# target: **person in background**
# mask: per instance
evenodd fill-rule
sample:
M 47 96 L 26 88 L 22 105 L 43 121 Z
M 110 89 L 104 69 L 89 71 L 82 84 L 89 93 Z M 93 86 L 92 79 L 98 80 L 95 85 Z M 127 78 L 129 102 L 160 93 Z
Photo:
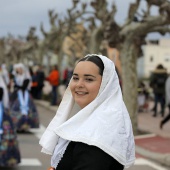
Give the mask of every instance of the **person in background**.
M 42 99 L 42 91 L 44 86 L 45 74 L 41 65 L 38 65 L 37 76 L 38 82 L 38 86 L 37 99 Z
M 30 80 L 29 81 L 28 87 L 27 87 L 30 92 L 32 83 L 31 79 L 31 75 L 29 69 L 22 63 L 17 63 L 19 64 L 15 64 L 13 67 L 12 76 L 13 74 L 14 87 L 14 91 L 18 89 L 22 86 L 24 80 L 26 79 Z
M 14 93 L 15 95 L 13 96 L 14 100 L 10 110 L 11 116 L 15 126 L 17 132 L 25 132 L 29 130 L 31 128 L 39 128 L 39 115 L 35 104 L 34 103 L 33 99 L 28 90 L 29 80 L 30 79 L 25 79 L 23 82 L 22 86 Z
M 42 152 L 52 155 L 51 160 L 51 165 L 50 170 L 72 170 L 76 169 L 85 170 L 122 170 L 134 164 L 135 158 L 135 146 L 133 132 L 130 117 L 125 105 L 123 99 L 118 77 L 116 72 L 114 63 L 111 60 L 104 56 L 95 54 L 90 54 L 79 60 L 74 69 L 72 78 L 68 86 L 55 116 L 42 136 L 39 143 L 42 147 Z
M 70 66 L 64 70 L 63 79 L 63 84 L 67 87 L 69 83 L 73 73 L 73 68 Z
M 17 138 L 17 134 L 12 120 L 10 116 L 9 109 L 9 105 L 8 90 L 4 81 L 1 73 L 0 78 L 0 167 L 12 167 L 16 165 L 21 162 L 19 146 Z
M 165 123 L 166 124 L 170 119 L 170 75 L 169 73 L 167 80 L 166 79 L 165 89 L 166 99 L 165 97 L 166 101 L 166 105 L 168 106 L 169 112 L 167 116 L 162 120 L 161 119 L 160 125 L 160 129 L 162 129 Z
M 10 80 L 9 73 L 6 67 L 6 64 L 2 64 L 1 67 L 2 71 L 2 75 L 6 85 L 9 90 L 10 83 Z
M 34 99 L 38 99 L 38 77 L 37 70 L 38 72 L 38 67 L 36 64 L 34 67 L 33 65 L 32 72 L 32 81 L 31 90 L 31 94 Z
M 24 80 L 26 80 L 27 78 L 28 84 L 27 89 L 30 93 L 31 90 L 32 80 L 30 72 L 24 64 L 20 63 L 17 63 L 19 64 L 15 64 L 13 67 L 12 74 L 12 79 L 13 89 L 10 95 L 10 102 L 9 100 L 10 107 L 10 109 L 12 105 L 16 98 L 18 90 L 20 90 L 22 87 Z
M 144 82 L 140 81 L 138 87 L 138 112 L 141 112 L 146 111 L 147 113 L 149 105 L 148 102 L 149 97 L 149 93 Z
M 58 69 L 58 66 L 56 65 L 54 65 L 49 75 L 49 76 L 45 79 L 49 81 L 52 87 L 51 96 L 51 105 L 57 105 L 57 92 L 60 81 L 60 77 Z
M 162 64 L 159 64 L 156 68 L 151 75 L 150 82 L 150 86 L 153 90 L 154 96 L 154 106 L 153 110 L 154 112 L 153 116 L 156 117 L 157 115 L 157 110 L 159 109 L 157 109 L 159 102 L 161 106 L 161 112 L 160 112 L 163 118 L 164 114 L 165 106 L 165 84 L 167 77 L 168 73 L 167 75 L 167 70 L 164 68 Z

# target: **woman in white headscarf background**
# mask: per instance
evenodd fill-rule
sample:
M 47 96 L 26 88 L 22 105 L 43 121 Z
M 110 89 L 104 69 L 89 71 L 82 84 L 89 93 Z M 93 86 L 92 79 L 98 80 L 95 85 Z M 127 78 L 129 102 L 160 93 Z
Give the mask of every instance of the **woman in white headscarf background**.
M 29 84 L 27 88 L 28 88 L 29 91 L 31 87 L 31 76 L 28 69 L 24 64 L 20 63 L 16 64 L 13 66 L 13 69 L 12 74 L 14 78 L 13 77 L 14 81 L 14 84 L 15 88 L 20 88 L 20 86 L 22 86 L 24 80 L 27 79 L 29 80 Z
M 112 169 L 120 170 L 127 168 L 134 164 L 135 158 L 135 146 L 133 132 L 130 117 L 122 98 L 122 94 L 114 64 L 111 60 L 104 56 L 93 54 L 84 57 L 83 59 L 79 60 L 74 69 L 73 76 L 65 93 L 55 116 L 46 129 L 39 142 L 42 147 L 42 152 L 52 155 L 51 160 L 51 166 L 49 170 L 95 170 L 114 170 Z
M 0 74 L 0 167 L 11 167 L 17 165 L 19 162 L 20 164 L 20 154 L 17 137 L 17 133 L 16 133 L 12 119 L 9 112 L 9 101 L 7 88 L 1 73 Z
M 10 99 L 10 113 L 16 128 L 18 132 L 20 131 L 25 132 L 23 131 L 27 131 L 31 128 L 39 128 L 39 116 L 38 111 L 31 95 L 29 90 L 30 88 L 31 77 L 29 77 L 29 75 L 24 67 L 24 65 L 23 64 L 19 64 L 14 66 L 15 70 L 15 72 L 13 72 L 14 76 L 15 85 L 14 92 L 11 94 Z

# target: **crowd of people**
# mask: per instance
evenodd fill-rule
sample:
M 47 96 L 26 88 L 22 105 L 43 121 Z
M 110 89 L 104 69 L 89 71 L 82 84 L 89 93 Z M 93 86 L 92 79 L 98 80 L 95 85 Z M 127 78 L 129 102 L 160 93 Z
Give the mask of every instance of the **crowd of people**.
M 47 81 L 51 85 L 50 98 L 50 105 L 59 105 L 59 111 L 62 110 L 64 115 L 70 113 L 72 119 L 70 119 L 70 115 L 66 115 L 67 118 L 64 118 L 59 126 L 68 128 L 72 126 L 73 128 L 72 121 L 75 127 L 77 122 L 73 119 L 78 117 L 77 116 L 73 116 L 75 113 L 80 112 L 89 119 L 87 115 L 89 113 L 84 113 L 84 109 L 88 105 L 89 111 L 93 112 L 90 107 L 91 105 L 95 105 L 95 101 L 100 102 L 100 97 L 97 97 L 100 93 L 104 95 L 106 93 L 104 89 L 97 91 L 97 84 L 95 84 L 94 90 L 91 86 L 93 81 L 97 83 L 97 76 L 102 78 L 98 85 L 106 88 L 107 86 L 104 81 L 108 78 L 105 75 L 105 69 L 107 70 L 103 64 L 109 64 L 110 61 L 104 57 L 99 55 L 90 55 L 78 61 L 74 70 L 72 68 L 68 68 L 63 71 L 63 76 L 62 78 L 57 65 L 53 65 L 48 75 L 46 77 L 44 70 L 39 64 L 28 68 L 27 66 L 21 63 L 14 64 L 11 71 L 8 71 L 5 64 L 0 65 L 0 166 L 10 167 L 20 163 L 21 159 L 19 144 L 17 137 L 17 133 L 23 133 L 27 131 L 31 128 L 39 128 L 39 115 L 33 99 L 40 100 L 43 98 L 43 89 L 45 85 L 44 82 Z M 162 64 L 159 64 L 152 73 L 150 78 L 149 87 L 143 82 L 139 82 L 138 95 L 138 103 L 139 113 L 149 109 L 149 105 L 148 102 L 150 98 L 150 94 L 147 88 L 151 88 L 154 96 L 154 107 L 149 111 L 153 111 L 153 117 L 156 117 L 159 113 L 162 117 L 160 124 L 160 128 L 162 129 L 164 125 L 170 118 L 170 76 Z M 84 141 L 80 135 L 79 142 L 74 142 L 78 140 L 68 134 L 68 136 L 57 130 L 56 131 L 57 137 L 60 137 L 56 140 L 64 147 L 64 152 L 70 155 L 70 149 L 72 150 L 75 146 L 79 147 L 80 143 L 84 148 L 88 144 L 92 143 L 97 147 L 105 151 L 108 155 L 103 157 L 113 156 L 116 162 L 115 161 L 116 166 L 120 166 L 120 169 L 125 166 L 127 162 L 124 162 L 117 157 L 116 157 L 115 153 L 108 153 L 106 148 L 102 148 L 103 146 L 93 141 Z M 87 94 L 94 93 L 96 90 L 96 96 L 92 95 L 92 99 L 88 101 L 83 104 L 84 101 L 81 101 L 81 97 Z M 58 89 L 61 84 L 65 87 L 66 91 L 61 101 L 59 98 Z M 96 65 L 94 68 L 94 64 L 97 65 L 100 72 L 93 77 L 93 73 L 87 73 L 89 68 L 92 72 L 93 69 L 95 75 Z M 44 139 L 44 137 L 48 136 L 46 131 L 39 142 L 43 147 L 45 149 L 44 142 L 48 139 Z M 61 153 L 58 152 L 58 145 L 53 147 L 54 151 L 52 158 L 52 163 L 55 156 Z M 62 107 L 62 103 L 66 101 L 68 102 L 68 106 L 71 110 L 67 110 L 67 107 Z M 113 73 L 117 75 L 113 81 L 113 83 L 117 83 L 118 76 L 115 68 Z M 120 87 L 118 91 L 122 92 L 119 80 L 116 88 Z M 165 108 L 169 107 L 169 114 L 165 115 Z M 78 90 L 84 88 L 86 86 L 86 91 Z M 95 108 L 103 105 L 100 104 L 95 106 Z M 114 68 L 116 67 L 113 64 L 110 69 Z M 55 117 L 51 124 L 55 123 Z M 80 84 L 78 89 L 76 83 Z M 78 69 L 80 64 L 82 69 Z M 72 75 L 74 77 L 70 83 Z M 62 159 L 67 162 L 67 158 Z M 123 107 L 124 109 L 125 113 L 127 109 Z M 54 162 L 55 167 L 58 165 Z M 107 81 L 111 82 L 111 78 Z M 59 164 L 59 167 L 64 166 Z M 94 148 L 89 149 L 93 151 Z M 84 69 L 87 65 L 87 69 Z M 73 104 L 73 99 L 75 103 Z M 112 105 L 107 107 L 112 107 Z M 43 150 L 45 152 L 49 151 Z M 93 63 L 91 67 L 91 63 Z M 93 128 L 89 132 L 94 128 Z
M 162 64 L 158 64 L 154 70 L 152 72 L 149 79 L 148 86 L 143 82 L 140 82 L 138 88 L 138 112 L 153 112 L 153 117 L 157 117 L 159 114 L 162 118 L 162 119 L 159 125 L 160 129 L 162 129 L 165 123 L 169 121 L 170 119 L 170 75 L 167 70 Z M 152 107 L 150 110 L 149 105 L 149 100 L 152 99 L 154 103 L 153 109 Z M 168 106 L 168 113 L 165 117 L 165 111 Z M 151 91 L 149 90 L 150 88 L 151 90 Z
M 17 165 L 21 160 L 20 150 L 19 146 L 19 142 L 17 138 L 17 133 L 24 133 L 28 131 L 32 128 L 39 128 L 39 114 L 33 99 L 39 100 L 43 98 L 43 89 L 45 85 L 44 82 L 48 81 L 51 86 L 50 98 L 51 100 L 49 101 L 51 105 L 58 105 L 58 87 L 61 82 L 60 73 L 56 64 L 52 67 L 47 77 L 44 70 L 41 65 L 35 65 L 31 67 L 26 66 L 22 63 L 17 63 L 12 66 L 12 69 L 7 69 L 5 64 L 0 64 L 0 167 L 11 167 Z M 71 73 L 66 69 L 64 72 L 62 80 L 62 84 L 66 87 L 68 82 L 67 78 L 69 79 Z
M 170 82 L 169 78 L 170 78 L 166 68 L 161 64 L 159 64 L 156 68 L 151 75 L 150 84 L 151 88 L 152 86 L 154 97 L 154 107 L 152 109 L 153 113 L 154 112 L 153 116 L 156 117 L 158 113 L 158 104 L 160 104 L 160 112 L 159 112 L 163 119 L 161 120 L 160 125 L 160 129 L 162 129 L 164 124 L 170 120 Z M 165 108 L 167 107 L 169 108 L 168 115 L 165 116 Z
M 39 115 L 35 104 L 34 103 L 31 93 L 30 94 L 32 83 L 32 78 L 29 71 L 25 65 L 21 63 L 18 63 L 13 66 L 11 73 L 7 70 L 4 64 L 0 66 L 0 167 L 11 167 L 17 165 L 21 160 L 20 150 L 19 146 L 19 142 L 17 138 L 17 133 L 23 133 L 29 131 L 30 128 L 39 128 Z

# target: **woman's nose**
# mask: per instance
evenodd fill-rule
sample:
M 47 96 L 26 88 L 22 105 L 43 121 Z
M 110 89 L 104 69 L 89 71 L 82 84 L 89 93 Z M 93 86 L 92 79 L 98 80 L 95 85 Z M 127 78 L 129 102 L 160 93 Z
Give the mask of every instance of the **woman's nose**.
M 84 84 L 83 80 L 79 80 L 76 85 L 78 88 L 79 86 L 79 88 L 84 86 Z

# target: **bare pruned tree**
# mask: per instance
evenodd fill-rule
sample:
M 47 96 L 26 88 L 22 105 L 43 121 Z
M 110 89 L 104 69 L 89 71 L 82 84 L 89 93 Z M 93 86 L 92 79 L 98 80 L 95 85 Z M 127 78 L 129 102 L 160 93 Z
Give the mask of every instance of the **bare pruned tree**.
M 90 3 L 93 8 L 93 11 L 84 11 L 83 15 L 89 14 L 87 18 L 82 18 L 86 21 L 90 22 L 89 28 L 87 30 L 87 36 L 85 40 L 85 43 L 87 47 L 87 51 L 91 53 L 101 53 L 100 46 L 103 40 L 107 41 L 109 46 L 118 49 L 120 55 L 122 67 L 123 92 L 123 96 L 131 117 L 135 135 L 138 131 L 137 120 L 137 111 L 138 107 L 137 100 L 137 91 L 138 83 L 137 72 L 136 68 L 137 58 L 142 55 L 142 45 L 145 44 L 145 39 L 149 33 L 157 32 L 163 35 L 170 31 L 170 2 L 167 0 L 145 0 L 147 7 L 146 9 L 142 9 L 141 4 L 142 0 L 137 0 L 129 5 L 129 9 L 128 11 L 127 18 L 124 23 L 120 25 L 120 24 L 116 22 L 115 17 L 117 10 L 116 6 L 113 2 L 111 9 L 109 11 L 107 0 L 102 0 L 100 1 L 94 0 Z M 151 10 L 152 6 L 155 6 L 159 9 L 157 15 L 152 15 Z
M 82 56 L 87 53 L 101 53 L 105 55 L 105 53 L 101 47 L 106 42 L 111 47 L 118 49 L 120 55 L 122 67 L 123 95 L 126 104 L 133 124 L 134 133 L 137 133 L 137 106 L 138 108 L 137 99 L 137 85 L 138 87 L 136 64 L 137 60 L 142 54 L 142 46 L 145 42 L 146 37 L 151 33 L 156 32 L 164 35 L 170 31 L 170 4 L 169 0 L 138 0 L 132 3 L 130 3 L 126 19 L 124 23 L 120 25 L 115 19 L 117 9 L 114 3 L 112 5 L 109 9 L 107 0 L 92 0 L 90 4 L 93 10 L 89 10 L 87 3 L 82 3 L 77 0 L 73 0 L 73 4 L 71 8 L 67 10 L 67 15 L 62 17 L 53 10 L 49 10 L 49 21 L 51 25 L 50 31 L 45 31 L 42 23 L 40 28 L 45 38 L 38 44 L 39 55 L 42 55 L 48 51 L 52 51 L 58 55 L 59 67 L 64 55 L 63 44 L 66 38 L 69 37 L 72 41 L 70 48 L 70 55 L 73 56 L 77 55 L 76 51 L 82 48 Z M 32 43 L 37 39 L 34 35 L 35 30 L 31 28 L 27 38 L 27 44 Z M 13 46 L 15 53 L 9 55 L 17 54 L 19 56 L 23 54 L 22 52 L 27 50 L 19 50 Z M 153 15 L 151 11 L 152 6 L 156 6 L 158 10 L 158 13 Z M 141 7 L 141 1 L 147 3 L 145 8 Z M 80 29 L 76 26 L 80 24 L 84 25 L 84 29 Z M 34 50 L 30 45 L 30 48 L 24 48 Z M 77 35 L 81 34 L 81 36 Z
M 138 57 L 141 56 L 141 48 L 144 43 L 146 38 L 149 33 L 157 32 L 161 34 L 161 35 L 165 35 L 165 33 L 170 32 L 170 2 L 167 0 L 146 0 L 147 8 L 142 10 L 142 13 L 139 12 L 141 0 L 136 0 L 136 2 L 130 4 L 128 13 L 127 18 L 125 22 L 121 27 L 113 19 L 108 22 L 105 32 L 105 37 L 108 42 L 109 46 L 119 49 L 121 58 L 122 68 L 123 89 L 123 93 L 124 99 L 129 111 L 132 120 L 135 134 L 137 131 L 137 104 L 137 85 L 138 87 L 137 77 L 136 62 Z M 157 6 L 159 12 L 156 16 L 151 14 L 151 6 Z

